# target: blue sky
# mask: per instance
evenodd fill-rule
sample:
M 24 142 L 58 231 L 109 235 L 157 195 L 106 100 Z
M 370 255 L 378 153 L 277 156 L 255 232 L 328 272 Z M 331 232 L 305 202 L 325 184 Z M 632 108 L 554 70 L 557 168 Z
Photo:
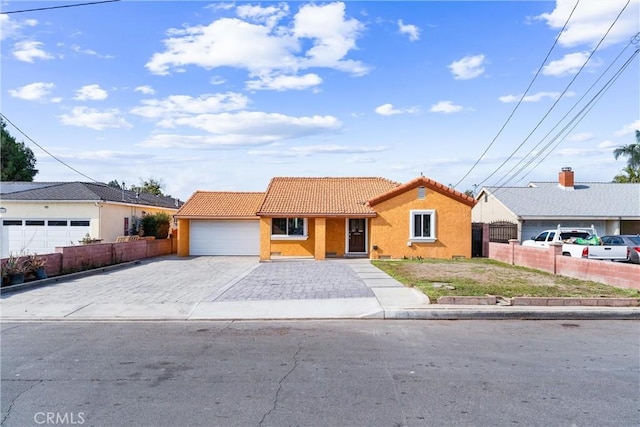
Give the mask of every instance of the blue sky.
M 629 41 L 640 29 L 640 1 L 631 0 L 582 71 L 578 72 L 628 0 L 581 0 L 529 91 L 523 96 L 575 5 L 576 0 L 541 1 L 281 2 L 125 1 L 97 5 L 0 15 L 1 43 L 1 111 L 13 123 L 52 154 L 93 179 L 106 183 L 114 179 L 132 186 L 149 177 L 164 180 L 166 192 L 184 200 L 196 190 L 264 190 L 272 176 L 381 176 L 404 183 L 422 174 L 462 191 L 485 185 L 524 185 L 530 181 L 553 181 L 562 167 L 571 165 L 578 181 L 610 181 L 625 165 L 624 159 L 614 160 L 613 148 L 635 142 L 633 131 L 640 128 L 639 63 L 637 55 L 595 102 L 589 103 L 640 46 Z M 10 133 L 30 146 L 37 157 L 38 181 L 88 180 L 47 155 L 9 124 Z M 69 4 L 64 2 L 2 1 L 2 12 Z M 521 98 L 522 102 L 498 137 L 499 131 Z M 473 167 L 492 141 L 484 157 Z

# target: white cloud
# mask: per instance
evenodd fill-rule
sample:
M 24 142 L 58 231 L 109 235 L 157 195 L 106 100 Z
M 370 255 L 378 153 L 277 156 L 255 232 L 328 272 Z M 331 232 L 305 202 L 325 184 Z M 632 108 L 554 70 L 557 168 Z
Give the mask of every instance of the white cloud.
M 128 128 L 132 126 L 122 117 L 119 109 L 112 109 L 98 110 L 83 106 L 73 108 L 70 114 L 64 114 L 59 117 L 62 124 L 81 127 L 85 127 L 97 130 L 103 130 L 109 128 Z
M 406 34 L 409 36 L 409 40 L 411 41 L 415 41 L 419 40 L 420 36 L 420 30 L 417 26 L 410 24 L 404 24 L 402 20 L 398 20 L 397 22 L 400 34 Z
M 461 112 L 465 108 L 462 106 L 453 104 L 453 101 L 441 101 L 433 105 L 430 109 L 431 112 L 450 113 Z
M 264 90 L 266 89 L 280 91 L 293 89 L 297 90 L 301 90 L 320 85 L 323 81 L 317 74 L 311 73 L 300 76 L 290 76 L 282 75 L 273 77 L 267 76 L 262 77 L 257 80 L 246 81 L 247 89 L 254 90 Z
M 20 35 L 20 29 L 27 27 L 33 27 L 37 25 L 38 21 L 34 19 L 18 20 L 14 20 L 8 15 L 0 15 L 0 40 L 3 40 L 16 37 Z
M 229 93 L 211 94 L 205 94 L 198 97 L 193 97 L 185 95 L 173 95 L 163 99 L 149 99 L 141 101 L 141 106 L 131 109 L 131 113 L 152 119 L 157 119 L 161 120 L 160 125 L 166 127 L 174 126 L 174 119 L 191 115 L 239 110 L 244 108 L 248 105 L 249 101 L 247 97 L 239 93 L 227 92 Z
M 248 152 L 249 154 L 267 157 L 307 157 L 312 155 L 325 154 L 350 154 L 369 153 L 386 151 L 390 148 L 385 146 L 363 147 L 359 147 L 331 144 L 326 144 L 324 145 L 316 145 L 291 147 L 281 150 L 252 150 Z
M 275 6 L 264 7 L 252 5 L 239 5 L 236 10 L 238 16 L 244 19 L 252 21 L 257 23 L 264 24 L 270 29 L 274 28 L 279 21 L 284 17 L 288 15 L 289 9 L 288 5 L 285 3 Z
M 360 62 L 345 58 L 350 51 L 356 49 L 356 41 L 364 27 L 358 20 L 345 18 L 345 7 L 343 3 L 335 3 L 319 6 L 310 4 L 302 6 L 293 18 L 292 27 L 279 26 L 275 25 L 289 10 L 285 2 L 277 6 L 266 7 L 240 6 L 237 10 L 240 18 L 221 18 L 209 24 L 167 30 L 168 38 L 164 40 L 165 50 L 154 54 L 145 66 L 154 74 L 166 74 L 183 71 L 190 65 L 211 69 L 224 66 L 246 69 L 250 77 L 262 80 L 260 76 L 277 76 L 296 75 L 299 70 L 314 67 L 322 67 L 340 70 L 356 75 L 366 74 L 370 69 Z M 269 88 L 265 80 L 261 87 Z M 309 46 L 305 51 L 304 46 Z
M 25 62 L 33 63 L 35 59 L 46 60 L 53 59 L 53 55 L 44 51 L 41 47 L 43 44 L 42 42 L 34 41 L 22 41 L 15 43 L 13 53 L 14 57 L 19 60 Z
M 620 145 L 616 143 L 608 140 L 606 140 L 598 144 L 598 148 L 608 151 L 612 148 L 618 147 Z
M 314 45 L 305 54 L 306 58 L 299 59 L 301 68 L 314 67 L 322 67 L 333 68 L 356 75 L 364 75 L 369 71 L 368 67 L 357 61 L 343 59 L 351 50 L 356 48 L 356 40 L 364 29 L 364 25 L 355 19 L 345 19 L 345 3 L 337 2 L 320 6 L 312 4 L 302 6 L 294 18 L 293 35 L 298 39 L 311 39 Z
M 570 135 L 567 139 L 568 141 L 573 142 L 582 142 L 591 140 L 594 138 L 594 134 L 589 132 L 580 132 L 582 133 L 578 133 Z
M 471 56 L 467 56 L 457 61 L 452 62 L 448 67 L 450 69 L 456 80 L 467 80 L 475 78 L 483 74 L 485 70 L 484 70 L 483 66 L 486 62 L 485 55 L 481 54 L 479 55 Z
M 179 118 L 174 120 L 175 125 L 188 126 L 206 131 L 210 135 L 201 135 L 189 136 L 174 134 L 159 134 L 153 135 L 142 143 L 143 147 L 178 148 L 228 148 L 242 146 L 264 145 L 286 139 L 290 139 L 338 131 L 341 127 L 340 121 L 331 116 L 294 117 L 275 113 L 253 112 L 239 112 L 237 113 L 203 114 L 195 116 Z
M 542 68 L 542 74 L 549 76 L 561 77 L 576 74 L 588 59 L 590 53 L 585 51 L 586 52 L 578 52 L 567 54 L 561 59 L 550 62 Z M 585 68 L 593 68 L 601 65 L 591 59 Z
M 538 93 L 526 96 L 523 99 L 522 96 L 508 95 L 499 97 L 499 100 L 504 103 L 511 103 L 518 102 L 522 97 L 522 102 L 538 102 L 545 98 L 556 100 L 561 96 L 561 92 L 544 92 L 538 92 Z M 568 97 L 575 96 L 575 92 L 568 92 L 564 94 L 564 97 Z
M 139 86 L 134 89 L 135 92 L 139 92 L 145 95 L 151 95 L 155 94 L 155 91 L 151 86 L 147 85 L 142 85 L 144 86 Z
M 640 120 L 637 120 L 633 122 L 626 125 L 621 129 L 620 130 L 615 132 L 614 135 L 618 137 L 627 135 L 635 133 L 636 130 L 640 130 Z
M 86 85 L 82 87 L 76 91 L 76 96 L 73 98 L 76 100 L 103 100 L 108 97 L 108 93 L 104 90 L 97 84 L 91 85 Z
M 220 85 L 226 83 L 226 81 L 223 77 L 219 76 L 212 76 L 209 81 L 211 85 Z
M 51 83 L 40 82 L 36 82 L 14 89 L 8 90 L 9 94 L 14 97 L 25 100 L 34 101 L 41 100 L 51 93 L 51 91 L 55 88 L 55 84 Z
M 616 17 L 626 4 L 627 0 L 591 0 L 581 2 L 575 10 L 567 26 L 559 38 L 559 45 L 566 47 L 571 47 L 582 45 L 595 46 L 605 34 Z M 640 12 L 640 3 L 636 0 L 632 0 L 608 35 L 603 45 L 610 45 L 620 42 L 625 42 L 638 31 L 638 16 Z M 565 23 L 576 3 L 574 0 L 557 0 L 553 11 L 542 14 L 535 18 L 545 21 L 551 29 L 561 29 Z
M 392 104 L 389 103 L 378 106 L 374 111 L 379 115 L 388 116 L 402 114 L 414 114 L 419 111 L 418 107 L 412 107 L 401 109 L 396 109 Z
M 84 49 L 79 46 L 79 45 L 72 45 L 71 48 L 74 52 L 88 55 L 93 56 L 94 56 L 105 59 L 111 59 L 116 58 L 112 55 L 104 55 L 90 49 Z

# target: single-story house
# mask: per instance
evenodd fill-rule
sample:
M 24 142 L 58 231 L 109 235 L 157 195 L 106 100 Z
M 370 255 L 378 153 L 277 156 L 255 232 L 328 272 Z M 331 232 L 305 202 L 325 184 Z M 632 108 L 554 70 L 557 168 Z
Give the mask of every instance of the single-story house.
M 11 253 L 52 253 L 55 247 L 75 245 L 88 234 L 93 239 L 105 242 L 114 242 L 118 236 L 128 235 L 131 229 L 142 216 L 159 212 L 165 212 L 172 216 L 183 203 L 177 199 L 115 188 L 102 183 L 70 182 L 2 182 L 0 186 L 0 217 L 2 221 L 2 257 L 6 257 Z
M 268 260 L 275 256 L 324 258 L 329 257 L 360 256 L 372 258 L 391 258 L 414 257 L 432 258 L 471 257 L 471 209 L 475 202 L 473 198 L 425 177 L 419 177 L 405 184 L 378 177 L 317 178 L 313 177 L 277 177 L 272 179 L 266 191 L 261 193 L 196 192 L 175 215 L 178 221 L 178 255 L 259 255 L 261 260 Z
M 473 222 L 486 223 L 505 221 L 517 224 L 517 237 L 521 242 L 530 238 L 547 229 L 553 229 L 560 225 L 564 227 L 595 227 L 599 235 L 616 234 L 640 234 L 640 183 L 590 182 L 575 182 L 573 169 L 566 167 L 559 172 L 558 182 L 532 182 L 523 187 L 483 187 L 476 197 L 477 203 L 472 211 Z

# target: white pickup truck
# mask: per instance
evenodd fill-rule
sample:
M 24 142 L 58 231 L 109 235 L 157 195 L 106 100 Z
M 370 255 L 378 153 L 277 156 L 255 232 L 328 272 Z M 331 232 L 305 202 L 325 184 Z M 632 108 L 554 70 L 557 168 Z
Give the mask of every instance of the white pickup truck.
M 618 261 L 627 261 L 629 256 L 628 251 L 626 246 L 605 246 L 597 244 L 584 243 L 590 240 L 599 241 L 595 227 L 562 227 L 558 226 L 556 229 L 543 231 L 531 239 L 523 242 L 522 246 L 547 248 L 553 243 L 562 243 L 562 255 L 580 258 L 596 259 Z

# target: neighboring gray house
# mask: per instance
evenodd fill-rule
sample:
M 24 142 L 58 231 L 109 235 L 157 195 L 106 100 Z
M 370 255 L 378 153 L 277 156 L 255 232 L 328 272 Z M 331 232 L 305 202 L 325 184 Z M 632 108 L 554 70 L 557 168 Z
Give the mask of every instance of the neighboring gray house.
M 599 235 L 614 234 L 640 234 L 640 184 L 634 183 L 627 184 L 594 182 L 574 182 L 574 172 L 569 168 L 562 168 L 557 182 L 532 182 L 524 187 L 484 187 L 477 196 L 478 203 L 472 210 L 472 222 L 489 223 L 500 221 L 507 221 L 518 224 L 518 238 L 521 242 L 530 238 L 543 230 L 563 226 L 588 227 L 594 224 Z
M 148 194 L 114 188 L 102 183 L 70 182 L 2 182 L 0 185 L 1 257 L 6 257 L 11 253 L 53 253 L 56 247 L 76 244 L 86 235 L 104 242 L 114 242 L 118 236 L 127 235 L 134 221 L 147 214 L 163 212 L 173 215 L 183 203 L 171 197 L 161 197 Z

